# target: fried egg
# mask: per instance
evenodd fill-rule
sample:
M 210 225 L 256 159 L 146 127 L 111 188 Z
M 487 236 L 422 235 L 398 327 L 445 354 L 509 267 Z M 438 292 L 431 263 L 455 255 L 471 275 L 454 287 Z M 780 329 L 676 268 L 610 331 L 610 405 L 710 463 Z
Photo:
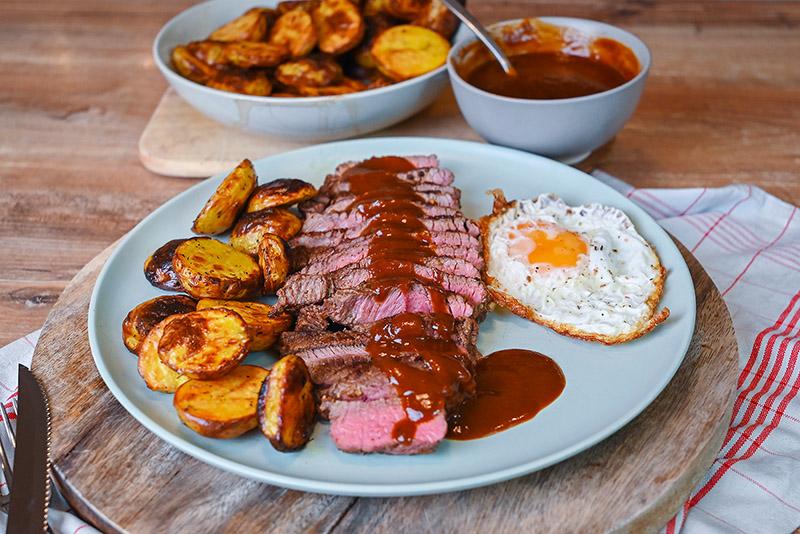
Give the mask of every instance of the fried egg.
M 535 199 L 507 202 L 501 192 L 495 192 L 494 213 L 480 220 L 486 266 L 485 279 L 494 300 L 520 316 L 551 328 L 559 333 L 609 344 L 624 342 L 645 334 L 668 317 L 669 309 L 656 310 L 663 291 L 665 272 L 654 249 L 636 230 L 628 216 L 617 208 L 596 204 L 588 204 L 572 207 L 553 194 L 542 195 Z

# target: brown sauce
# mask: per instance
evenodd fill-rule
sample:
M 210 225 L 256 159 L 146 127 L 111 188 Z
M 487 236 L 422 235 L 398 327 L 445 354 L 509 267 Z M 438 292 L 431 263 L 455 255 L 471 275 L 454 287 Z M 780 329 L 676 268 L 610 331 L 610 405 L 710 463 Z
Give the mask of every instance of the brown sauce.
M 457 440 L 468 440 L 480 438 L 510 428 L 530 419 L 555 400 L 565 388 L 565 378 L 560 368 L 552 359 L 537 352 L 518 349 L 510 349 L 492 353 L 479 361 L 476 370 L 476 395 L 450 414 L 447 438 Z
M 509 97 L 527 99 L 556 99 L 580 97 L 603 92 L 622 85 L 636 76 L 640 69 L 638 60 L 630 48 L 612 39 L 602 38 L 590 40 L 574 31 L 567 32 L 562 28 L 529 18 L 516 26 L 505 26 L 498 38 L 517 73 L 513 76 L 506 75 L 497 61 L 490 57 L 482 44 L 477 42 L 464 49 L 457 67 L 459 75 L 472 85 L 490 93 Z
M 395 425 L 392 436 L 400 443 L 411 443 L 418 425 L 442 412 L 450 398 L 461 388 L 471 390 L 474 386 L 472 375 L 465 363 L 467 359 L 453 339 L 455 320 L 449 313 L 445 293 L 433 283 L 418 276 L 412 267 L 435 255 L 430 233 L 422 221 L 424 214 L 415 202 L 421 201 L 410 182 L 399 179 L 395 174 L 415 169 L 406 159 L 395 157 L 381 157 L 368 160 L 346 171 L 343 176 L 355 198 L 350 207 L 365 216 L 368 222 L 361 235 L 371 235 L 369 277 L 365 284 L 380 300 L 395 288 L 406 289 L 413 284 L 421 285 L 430 297 L 434 313 L 425 320 L 415 313 L 405 313 L 377 322 L 371 329 L 371 340 L 367 348 L 374 364 L 386 374 L 398 393 L 407 417 Z

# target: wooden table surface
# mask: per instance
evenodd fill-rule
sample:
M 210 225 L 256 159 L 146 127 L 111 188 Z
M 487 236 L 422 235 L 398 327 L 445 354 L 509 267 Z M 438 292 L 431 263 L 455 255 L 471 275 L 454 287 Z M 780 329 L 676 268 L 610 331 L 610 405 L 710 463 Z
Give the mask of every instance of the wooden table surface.
M 190 180 L 160 177 L 145 170 L 137 160 L 137 140 L 166 85 L 154 66 L 149 49 L 160 25 L 192 3 L 186 0 L 4 0 L 0 22 L 0 346 L 40 327 L 57 296 L 80 268 L 162 202 L 194 183 Z M 562 15 L 604 20 L 636 32 L 650 45 L 655 60 L 639 110 L 614 142 L 596 158 L 597 166 L 640 187 L 720 186 L 734 182 L 751 182 L 792 203 L 800 202 L 800 2 L 743 1 L 581 0 L 539 1 L 514 0 L 470 0 L 471 9 L 486 22 L 521 16 Z

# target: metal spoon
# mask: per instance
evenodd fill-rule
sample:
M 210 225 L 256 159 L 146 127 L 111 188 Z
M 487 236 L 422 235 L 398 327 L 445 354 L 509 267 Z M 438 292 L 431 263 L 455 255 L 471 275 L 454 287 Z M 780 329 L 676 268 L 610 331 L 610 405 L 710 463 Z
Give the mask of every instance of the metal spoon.
M 507 75 L 512 76 L 516 76 L 516 71 L 507 56 L 494 40 L 484 26 L 457 0 L 442 0 L 445 5 L 477 36 L 496 58 Z

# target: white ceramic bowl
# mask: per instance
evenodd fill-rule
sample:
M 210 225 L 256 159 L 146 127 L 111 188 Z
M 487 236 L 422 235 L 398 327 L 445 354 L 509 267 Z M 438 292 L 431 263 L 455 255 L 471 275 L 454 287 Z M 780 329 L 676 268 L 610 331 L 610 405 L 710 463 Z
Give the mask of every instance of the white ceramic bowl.
M 409 117 L 432 103 L 446 87 L 447 75 L 445 66 L 418 77 L 386 87 L 346 95 L 299 98 L 281 98 L 244 95 L 214 89 L 191 81 L 178 74 L 171 65 L 170 54 L 174 47 L 191 41 L 204 39 L 216 28 L 254 6 L 275 6 L 279 0 L 212 0 L 194 6 L 178 14 L 159 31 L 153 46 L 153 55 L 156 65 L 176 92 L 193 107 L 207 116 L 222 123 L 262 134 L 269 134 L 296 141 L 318 141 L 340 139 L 360 135 L 392 125 Z
M 647 46 L 636 36 L 626 31 L 604 23 L 583 19 L 560 17 L 540 17 L 539 20 L 558 26 L 573 28 L 591 38 L 608 37 L 628 46 L 637 57 L 641 68 L 639 74 L 621 86 L 603 92 L 581 97 L 549 100 L 537 100 L 513 98 L 492 94 L 467 83 L 458 73 L 455 66 L 462 57 L 462 49 L 476 39 L 463 39 L 453 47 L 448 57 L 447 65 L 452 86 L 462 114 L 473 129 L 489 142 L 524 150 L 570 163 L 580 161 L 616 135 L 632 115 L 639 101 L 649 71 L 651 59 Z M 518 24 L 522 19 L 494 23 L 489 29 L 495 30 L 507 25 Z

